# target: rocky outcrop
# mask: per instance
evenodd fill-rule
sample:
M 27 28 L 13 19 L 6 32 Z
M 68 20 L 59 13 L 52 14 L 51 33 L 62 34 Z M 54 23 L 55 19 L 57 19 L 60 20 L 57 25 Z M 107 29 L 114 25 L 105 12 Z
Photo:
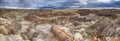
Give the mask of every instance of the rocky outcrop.
M 120 16 L 120 10 L 116 10 L 112 9 L 108 10 L 100 10 L 102 9 L 97 10 L 91 9 L 93 10 L 86 10 L 88 9 L 82 10 L 84 9 L 78 10 L 21 10 L 23 9 L 19 10 L 11 10 L 13 9 L 9 10 L 3 9 L 1 10 L 0 8 L 0 41 L 117 41 L 119 40 L 120 30 L 120 21 L 119 23 L 120 19 L 119 20 Z

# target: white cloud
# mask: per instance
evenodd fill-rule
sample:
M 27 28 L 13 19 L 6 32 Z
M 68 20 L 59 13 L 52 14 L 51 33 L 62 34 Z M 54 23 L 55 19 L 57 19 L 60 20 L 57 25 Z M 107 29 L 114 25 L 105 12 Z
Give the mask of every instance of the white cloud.
M 96 0 L 99 2 L 106 2 L 104 3 L 109 2 L 113 0 L 111 0 Z

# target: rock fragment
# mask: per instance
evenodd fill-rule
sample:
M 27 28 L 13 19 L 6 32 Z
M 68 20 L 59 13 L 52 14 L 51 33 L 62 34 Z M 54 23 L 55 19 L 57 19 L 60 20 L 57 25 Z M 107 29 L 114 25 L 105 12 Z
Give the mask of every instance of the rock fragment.
M 57 37 L 61 40 L 59 41 L 76 41 L 76 40 L 73 35 L 72 35 L 69 33 L 68 33 L 61 29 L 56 26 L 52 26 L 51 29 L 51 30 L 56 36 Z
M 13 41 L 24 41 L 22 37 L 20 36 L 22 35 L 11 35 L 8 37 L 12 38 Z
M 3 26 L 0 26 L 0 33 L 3 34 L 7 35 L 8 33 L 7 29 Z
M 6 35 L 10 33 L 13 28 L 12 26 L 12 22 L 10 20 L 3 18 L 0 17 L 0 33 L 2 34 L 6 34 Z
M 77 41 L 83 40 L 83 38 L 81 34 L 79 33 L 75 33 L 74 36 Z
M 43 39 L 35 38 L 34 37 L 33 41 L 45 41 Z

